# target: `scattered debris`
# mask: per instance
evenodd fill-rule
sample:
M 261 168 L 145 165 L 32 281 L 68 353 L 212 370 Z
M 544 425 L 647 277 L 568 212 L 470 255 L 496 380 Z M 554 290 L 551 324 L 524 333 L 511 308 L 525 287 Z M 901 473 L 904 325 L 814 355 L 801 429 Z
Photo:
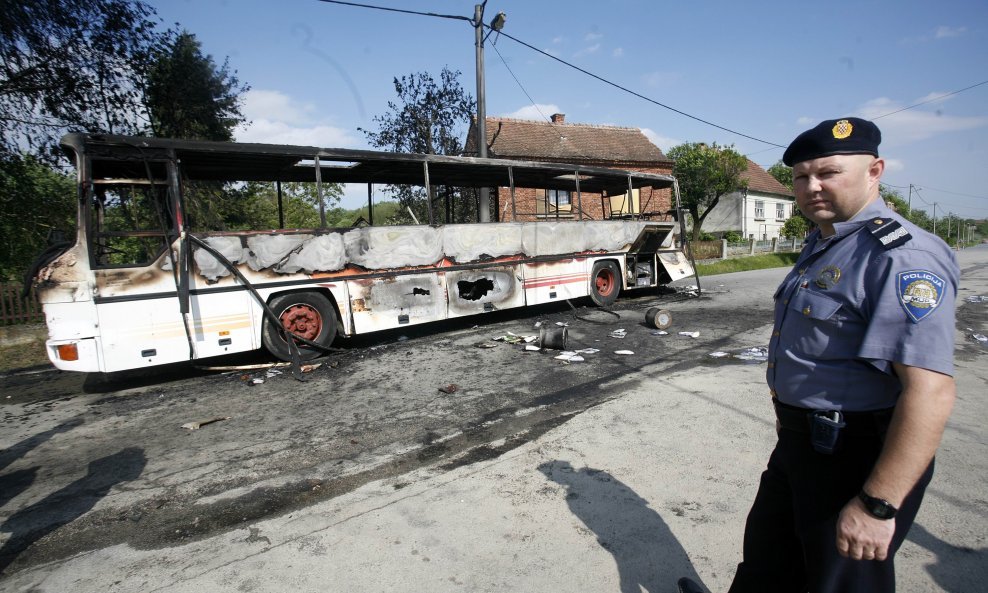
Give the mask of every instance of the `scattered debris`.
M 196 369 L 210 371 L 233 371 L 256 370 L 290 366 L 291 363 L 287 362 L 272 362 L 268 363 L 264 363 L 243 365 L 231 366 L 196 366 Z
M 626 329 L 619 329 L 612 331 L 609 335 L 613 338 L 618 338 L 622 339 L 626 337 L 627 333 Z
M 620 355 L 633 355 L 634 353 L 633 351 L 629 350 L 619 350 L 614 352 L 615 354 Z
M 561 360 L 565 362 L 584 362 L 585 360 L 583 356 L 581 356 L 575 352 L 563 352 L 554 358 L 557 360 Z
M 458 391 L 459 387 L 457 384 L 450 384 L 438 388 L 440 392 L 448 394 L 452 394 Z
M 497 345 L 491 342 L 481 342 L 476 344 L 475 343 L 475 347 L 484 349 L 495 348 L 496 346 Z
M 540 330 L 539 341 L 540 348 L 546 349 L 565 350 L 568 337 L 568 331 L 567 327 L 545 327 Z
M 716 351 L 711 353 L 710 352 L 709 356 L 715 358 L 720 358 L 724 357 L 729 356 L 729 353 L 721 351 Z
M 657 330 L 659 331 L 653 331 L 649 333 L 652 335 L 657 335 L 655 336 L 662 335 L 668 335 L 668 332 L 661 330 Z
M 972 336 L 975 340 L 979 342 L 984 343 L 988 342 L 988 337 L 982 334 L 973 334 Z
M 266 376 L 267 378 L 271 378 L 276 376 L 282 374 L 281 371 L 275 369 L 271 369 L 266 372 Z
M 536 321 L 533 327 L 536 329 L 540 328 L 542 326 L 543 322 L 541 321 Z
M 668 310 L 657 308 L 651 308 L 646 311 L 645 318 L 646 325 L 653 328 L 661 330 L 668 328 L 672 323 L 672 318 L 671 314 Z
M 741 360 L 756 362 L 765 362 L 768 358 L 768 347 L 754 347 L 745 350 L 738 354 L 734 354 L 734 358 Z
M 529 344 L 525 346 L 525 351 L 542 351 L 540 350 L 542 349 L 537 346 Z
M 310 364 L 305 364 L 300 366 L 302 373 L 307 373 L 315 370 L 319 368 L 323 363 L 312 363 Z
M 599 352 L 599 349 L 591 348 L 586 348 L 575 351 L 578 354 L 595 354 Z
M 252 385 L 257 385 L 262 384 L 266 381 L 265 380 L 264 378 L 253 378 L 248 382 Z
M 984 295 L 971 295 L 973 296 L 968 296 L 965 300 L 970 303 L 983 303 L 988 302 L 988 296 Z
M 531 343 L 539 339 L 539 337 L 537 336 L 526 336 L 522 338 L 525 343 Z
M 688 337 L 694 338 L 698 338 L 700 334 L 700 332 L 698 331 L 691 331 L 693 332 L 686 331 L 682 331 L 678 333 L 680 334 L 678 335 Z
M 191 422 L 181 425 L 181 428 L 193 431 L 200 429 L 203 426 L 213 423 L 230 419 L 232 417 L 216 417 L 214 418 L 197 422 Z
M 565 322 L 556 322 L 555 325 L 562 327 L 568 327 L 569 325 L 569 323 Z

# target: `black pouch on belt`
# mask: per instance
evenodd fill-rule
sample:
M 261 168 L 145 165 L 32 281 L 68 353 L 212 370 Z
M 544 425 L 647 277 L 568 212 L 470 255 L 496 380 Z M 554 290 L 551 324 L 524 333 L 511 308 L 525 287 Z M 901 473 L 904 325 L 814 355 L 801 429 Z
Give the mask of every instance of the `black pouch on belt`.
M 838 411 L 817 411 L 808 415 L 810 427 L 810 437 L 812 446 L 817 452 L 825 454 L 832 454 L 836 448 L 839 440 L 841 430 L 846 426 L 842 414 Z

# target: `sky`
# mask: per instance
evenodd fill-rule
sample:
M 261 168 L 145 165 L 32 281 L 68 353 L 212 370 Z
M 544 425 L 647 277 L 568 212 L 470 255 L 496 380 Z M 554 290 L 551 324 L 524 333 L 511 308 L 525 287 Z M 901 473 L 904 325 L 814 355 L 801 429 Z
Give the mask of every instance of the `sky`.
M 568 123 L 638 127 L 663 151 L 686 141 L 730 145 L 766 169 L 776 162 L 793 137 L 825 119 L 852 116 L 873 119 L 883 132 L 880 154 L 886 161 L 884 180 L 913 205 L 939 217 L 948 212 L 964 218 L 988 218 L 988 3 L 983 0 L 866 0 L 805 3 L 768 1 L 542 0 L 488 0 L 484 22 L 504 11 L 506 34 L 646 98 L 604 83 L 494 32 L 485 43 L 486 108 L 488 116 L 544 120 L 554 113 L 564 113 Z M 226 60 L 249 87 L 242 109 L 251 123 L 235 133 L 238 141 L 370 149 L 362 129 L 377 130 L 374 118 L 388 112 L 387 103 L 396 99 L 393 78 L 425 71 L 437 78 L 443 66 L 461 72 L 461 84 L 476 98 L 474 28 L 468 21 L 382 11 L 313 0 L 148 0 L 166 26 L 177 24 L 195 35 L 218 64 Z M 364 4 L 472 18 L 476 0 L 357 0 Z M 341 205 L 354 208 L 366 202 L 366 191 L 353 188 Z

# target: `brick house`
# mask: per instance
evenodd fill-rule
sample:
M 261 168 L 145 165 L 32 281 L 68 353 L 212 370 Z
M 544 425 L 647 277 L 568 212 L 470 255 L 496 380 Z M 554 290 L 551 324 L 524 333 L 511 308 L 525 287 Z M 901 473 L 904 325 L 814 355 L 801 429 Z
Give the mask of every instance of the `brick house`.
M 709 233 L 720 234 L 730 231 L 738 232 L 744 239 L 768 240 L 780 237 L 781 226 L 793 215 L 794 201 L 794 193 L 774 178 L 765 169 L 748 159 L 748 169 L 740 175 L 749 182 L 747 190 L 722 196 L 717 205 L 704 220 L 702 230 Z
M 490 117 L 486 118 L 486 131 L 489 157 L 519 160 L 562 163 L 670 175 L 674 164 L 638 128 L 566 123 L 564 114 L 557 113 L 547 122 Z M 634 189 L 630 201 L 627 194 L 608 196 L 582 191 L 578 193 L 574 182 L 573 190 L 541 190 L 529 188 L 516 188 L 515 201 L 517 220 L 578 219 L 581 208 L 584 219 L 602 219 L 642 215 L 654 220 L 671 220 L 671 190 Z M 502 186 L 491 200 L 496 202 L 498 220 L 511 220 L 512 213 L 510 189 Z M 467 156 L 477 155 L 475 121 L 468 133 L 465 150 Z

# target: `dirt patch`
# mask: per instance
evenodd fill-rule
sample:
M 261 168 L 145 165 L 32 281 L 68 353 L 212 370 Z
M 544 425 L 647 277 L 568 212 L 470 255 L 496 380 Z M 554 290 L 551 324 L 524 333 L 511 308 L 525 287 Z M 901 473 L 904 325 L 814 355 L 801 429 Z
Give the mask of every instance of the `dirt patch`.
M 45 344 L 47 337 L 47 328 L 42 324 L 31 324 L 0 327 L 0 373 L 20 369 L 31 368 L 50 364 L 46 355 Z

